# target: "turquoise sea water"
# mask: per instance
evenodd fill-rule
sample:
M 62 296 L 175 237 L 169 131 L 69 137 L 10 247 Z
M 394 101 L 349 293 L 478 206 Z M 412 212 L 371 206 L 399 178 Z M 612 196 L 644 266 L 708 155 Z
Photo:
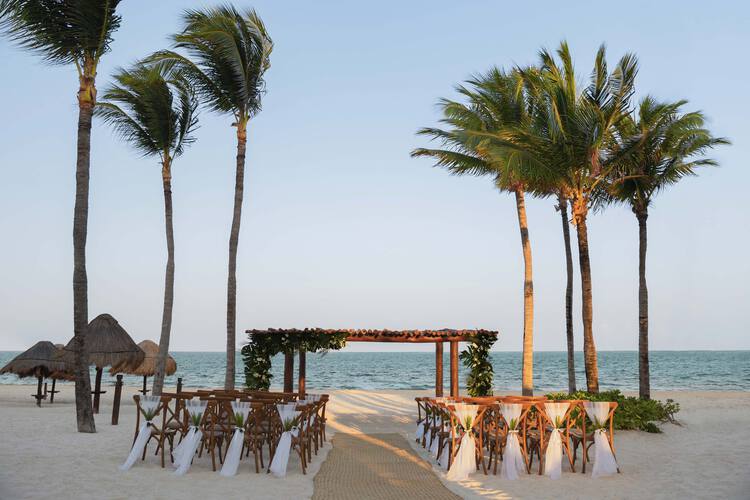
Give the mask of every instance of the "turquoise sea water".
M 426 352 L 330 352 L 326 354 L 307 354 L 307 389 L 429 389 L 434 387 L 434 354 Z M 653 390 L 750 390 L 750 351 L 656 351 L 651 353 L 651 382 Z M 221 387 L 224 380 L 225 354 L 220 352 L 174 352 L 178 367 L 176 375 L 167 378 L 167 385 L 175 385 L 177 377 L 182 377 L 186 387 Z M 600 389 L 638 390 L 637 353 L 620 351 L 598 352 Z M 562 352 L 537 352 L 535 356 L 534 376 L 535 388 L 539 391 L 567 390 L 566 354 Z M 494 383 L 496 391 L 520 390 L 521 352 L 492 352 L 491 356 L 495 374 Z M 273 361 L 273 386 L 278 387 L 283 381 L 283 357 L 277 356 Z M 585 387 L 582 353 L 576 353 L 577 382 L 579 389 Z M 19 352 L 0 352 L 0 366 L 4 365 Z M 237 357 L 237 384 L 244 384 L 241 357 Z M 10 375 L 0 375 L 0 384 L 19 383 L 17 377 Z M 143 378 L 126 376 L 125 380 L 127 385 L 139 385 Z M 444 357 L 445 388 L 449 387 L 447 351 Z M 459 375 L 461 387 L 465 386 L 466 371 L 461 364 Z M 33 379 L 25 379 L 24 383 L 33 383 Z

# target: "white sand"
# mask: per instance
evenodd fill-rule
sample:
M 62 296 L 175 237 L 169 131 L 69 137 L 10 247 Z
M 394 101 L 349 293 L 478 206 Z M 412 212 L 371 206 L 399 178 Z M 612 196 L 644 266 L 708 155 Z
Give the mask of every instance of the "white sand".
M 134 430 L 134 409 L 131 403 L 122 408 L 119 426 L 110 426 L 110 392 L 104 395 L 102 412 L 97 418 L 97 435 L 75 433 L 72 386 L 66 385 L 55 404 L 36 408 L 30 395 L 36 387 L 0 385 L 0 419 L 6 429 L 0 442 L 0 498 L 183 498 L 309 498 L 313 490 L 313 479 L 328 450 L 324 450 L 313 462 L 306 476 L 302 475 L 296 460 L 291 459 L 288 477 L 282 479 L 254 472 L 252 461 L 243 461 L 237 477 L 224 478 L 211 471 L 210 459 L 197 460 L 186 477 L 175 477 L 158 465 L 158 457 L 148 456 L 145 464 L 139 462 L 127 474 L 116 470 L 127 454 Z M 661 399 L 672 397 L 683 406 L 679 416 L 683 426 L 665 425 L 663 434 L 655 435 L 632 431 L 616 432 L 615 443 L 622 475 L 592 480 L 589 474 L 564 472 L 562 480 L 554 481 L 533 474 L 514 482 L 476 473 L 463 483 L 448 483 L 436 468 L 436 473 L 451 490 L 465 498 L 675 498 L 750 499 L 750 392 L 678 392 L 654 394 Z M 412 437 L 414 432 L 415 396 L 428 394 L 420 391 L 333 391 L 329 411 L 329 432 L 398 432 Z M 422 449 L 414 443 L 415 448 L 427 458 Z

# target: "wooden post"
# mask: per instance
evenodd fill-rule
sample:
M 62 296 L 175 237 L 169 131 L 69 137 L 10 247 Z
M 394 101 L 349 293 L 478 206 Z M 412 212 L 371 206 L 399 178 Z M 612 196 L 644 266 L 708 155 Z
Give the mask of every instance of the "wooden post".
M 450 389 L 451 397 L 459 397 L 458 369 L 458 341 L 450 341 Z
M 294 357 L 294 351 L 284 352 L 284 383 L 283 392 L 288 393 L 293 393 L 293 379 Z
M 435 393 L 436 397 L 443 397 L 443 342 L 439 341 L 435 343 L 436 348 L 435 357 L 435 368 L 436 372 L 435 387 Z
M 52 388 L 50 392 L 50 403 L 51 405 L 54 401 L 54 397 L 57 392 L 60 392 L 55 389 L 56 384 L 56 380 L 54 377 L 52 380 Z
M 96 367 L 95 388 L 93 392 L 94 393 L 93 410 L 94 415 L 99 413 L 99 408 L 101 389 L 101 383 L 103 368 L 101 367 Z
M 298 385 L 299 398 L 303 400 L 305 396 L 306 358 L 306 351 L 302 347 L 299 351 Z
M 43 397 L 42 390 L 43 377 L 40 374 L 38 377 L 38 382 L 37 393 L 34 397 L 36 398 L 36 402 L 37 406 L 41 407 L 41 401 Z
M 183 384 L 182 379 L 180 376 L 177 380 L 177 385 L 176 392 L 178 393 L 182 392 L 182 386 Z
M 119 419 L 119 413 L 121 397 L 121 393 L 123 384 L 123 375 L 119 374 L 116 377 L 114 397 L 112 415 L 111 425 L 118 425 Z M 144 385 L 145 383 L 145 376 L 144 378 Z
M 145 374 L 143 377 L 143 386 L 141 391 L 138 392 L 141 392 L 145 397 L 149 391 L 149 389 L 147 387 L 147 377 Z

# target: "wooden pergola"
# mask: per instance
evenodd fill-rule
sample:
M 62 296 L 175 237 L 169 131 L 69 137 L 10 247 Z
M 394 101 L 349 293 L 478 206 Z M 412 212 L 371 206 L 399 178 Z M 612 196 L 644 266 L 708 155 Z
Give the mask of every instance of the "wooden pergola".
M 335 334 L 346 334 L 346 342 L 389 342 L 412 343 L 435 343 L 435 393 L 437 397 L 443 397 L 443 361 L 444 343 L 449 343 L 450 367 L 450 396 L 459 397 L 458 369 L 459 355 L 459 342 L 469 342 L 478 334 L 498 334 L 494 331 L 484 330 L 456 330 L 452 329 L 430 330 L 404 330 L 400 331 L 388 330 L 324 329 L 269 329 L 267 330 L 246 330 L 249 335 L 276 334 L 292 334 L 303 335 L 307 332 Z M 293 392 L 293 382 L 294 352 L 286 352 L 284 367 L 284 392 Z M 299 350 L 298 392 L 304 395 L 306 378 L 306 354 L 305 350 Z

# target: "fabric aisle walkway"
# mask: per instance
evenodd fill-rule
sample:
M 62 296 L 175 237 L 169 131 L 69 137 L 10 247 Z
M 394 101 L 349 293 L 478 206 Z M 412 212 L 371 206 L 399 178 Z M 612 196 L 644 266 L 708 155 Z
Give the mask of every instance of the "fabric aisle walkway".
M 401 500 L 407 499 L 452 500 L 460 498 L 448 490 L 433 473 L 432 467 L 413 451 L 404 437 L 398 434 L 354 434 L 336 433 L 332 439 L 333 447 L 314 480 L 314 491 L 313 500 L 334 500 L 363 499 Z

